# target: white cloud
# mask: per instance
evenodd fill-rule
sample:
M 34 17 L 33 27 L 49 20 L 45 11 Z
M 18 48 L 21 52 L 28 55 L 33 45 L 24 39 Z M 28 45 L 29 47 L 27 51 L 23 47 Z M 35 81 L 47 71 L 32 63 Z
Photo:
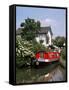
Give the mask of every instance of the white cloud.
M 53 32 L 53 36 L 55 36 L 55 31 L 57 28 L 58 26 L 59 28 L 59 23 L 55 20 L 53 19 L 47 18 L 43 20 L 40 20 L 41 24 L 41 26 L 44 26 L 42 27 L 47 26 L 51 26 Z
M 63 34 L 61 35 L 61 33 L 64 33 L 64 35 L 65 36 L 65 30 L 64 32 L 65 24 L 64 26 L 62 25 L 63 23 L 57 21 L 56 19 L 46 18 L 47 19 L 42 19 L 38 20 L 42 23 L 41 24 L 42 27 L 51 26 L 51 27 L 53 34 L 53 38 L 57 36 L 61 36 L 63 36 Z M 63 26 L 63 27 L 62 28 L 62 26 Z M 62 31 L 63 29 L 63 32 Z
M 42 26 L 49 26 L 54 27 L 58 24 L 57 23 L 55 20 L 48 18 L 47 19 L 41 20 L 40 19 L 41 25 Z

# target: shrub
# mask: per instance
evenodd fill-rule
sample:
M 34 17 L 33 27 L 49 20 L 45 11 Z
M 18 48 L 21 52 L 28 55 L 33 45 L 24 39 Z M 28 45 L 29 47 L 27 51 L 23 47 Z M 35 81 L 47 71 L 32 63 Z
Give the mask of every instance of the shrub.
M 64 47 L 61 52 L 62 59 L 65 60 L 66 60 L 66 48 Z
M 17 36 L 16 39 L 16 64 L 19 66 L 21 66 L 26 63 L 30 63 L 31 59 L 31 56 L 35 55 L 34 54 L 31 50 L 32 46 L 33 45 L 29 42 L 25 40 L 20 37 Z

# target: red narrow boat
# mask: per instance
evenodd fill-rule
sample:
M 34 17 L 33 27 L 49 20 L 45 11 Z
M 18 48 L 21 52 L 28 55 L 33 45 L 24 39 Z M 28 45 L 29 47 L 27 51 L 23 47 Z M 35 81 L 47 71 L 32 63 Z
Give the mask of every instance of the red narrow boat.
M 40 51 L 36 53 L 35 58 L 36 56 L 36 61 L 41 62 L 48 62 L 59 61 L 60 57 L 60 56 L 59 52 L 50 52 Z

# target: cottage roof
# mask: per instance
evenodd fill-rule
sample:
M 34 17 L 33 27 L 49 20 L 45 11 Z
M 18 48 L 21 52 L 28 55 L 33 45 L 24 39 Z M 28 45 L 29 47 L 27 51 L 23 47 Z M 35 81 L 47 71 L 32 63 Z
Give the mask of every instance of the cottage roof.
M 48 32 L 48 30 L 51 34 L 52 36 L 53 34 L 50 26 L 46 26 L 48 27 L 41 27 L 38 33 L 41 34 L 47 34 Z
M 38 30 L 37 34 L 47 34 L 48 32 L 48 30 L 51 34 L 52 36 L 53 34 L 50 26 L 46 26 L 48 27 L 41 27 L 39 31 Z M 16 31 L 16 34 L 19 35 L 21 34 L 22 30 L 22 28 L 18 28 Z

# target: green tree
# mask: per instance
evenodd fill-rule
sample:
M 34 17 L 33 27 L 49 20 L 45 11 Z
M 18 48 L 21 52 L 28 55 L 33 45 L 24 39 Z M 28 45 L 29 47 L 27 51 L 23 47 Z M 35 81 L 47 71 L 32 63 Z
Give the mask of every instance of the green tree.
M 34 21 L 36 20 L 28 18 L 24 20 L 26 21 L 20 24 L 22 25 L 19 25 L 23 28 L 22 29 L 21 37 L 29 41 L 29 40 L 33 40 L 34 39 L 36 34 L 38 31 L 39 29 L 40 31 L 40 22 L 38 21 Z
M 65 60 L 66 60 L 66 47 L 64 47 L 61 52 L 62 59 Z
M 63 37 L 57 36 L 56 38 L 52 40 L 54 45 L 58 46 L 59 47 L 63 47 L 63 45 L 66 41 L 65 37 Z

